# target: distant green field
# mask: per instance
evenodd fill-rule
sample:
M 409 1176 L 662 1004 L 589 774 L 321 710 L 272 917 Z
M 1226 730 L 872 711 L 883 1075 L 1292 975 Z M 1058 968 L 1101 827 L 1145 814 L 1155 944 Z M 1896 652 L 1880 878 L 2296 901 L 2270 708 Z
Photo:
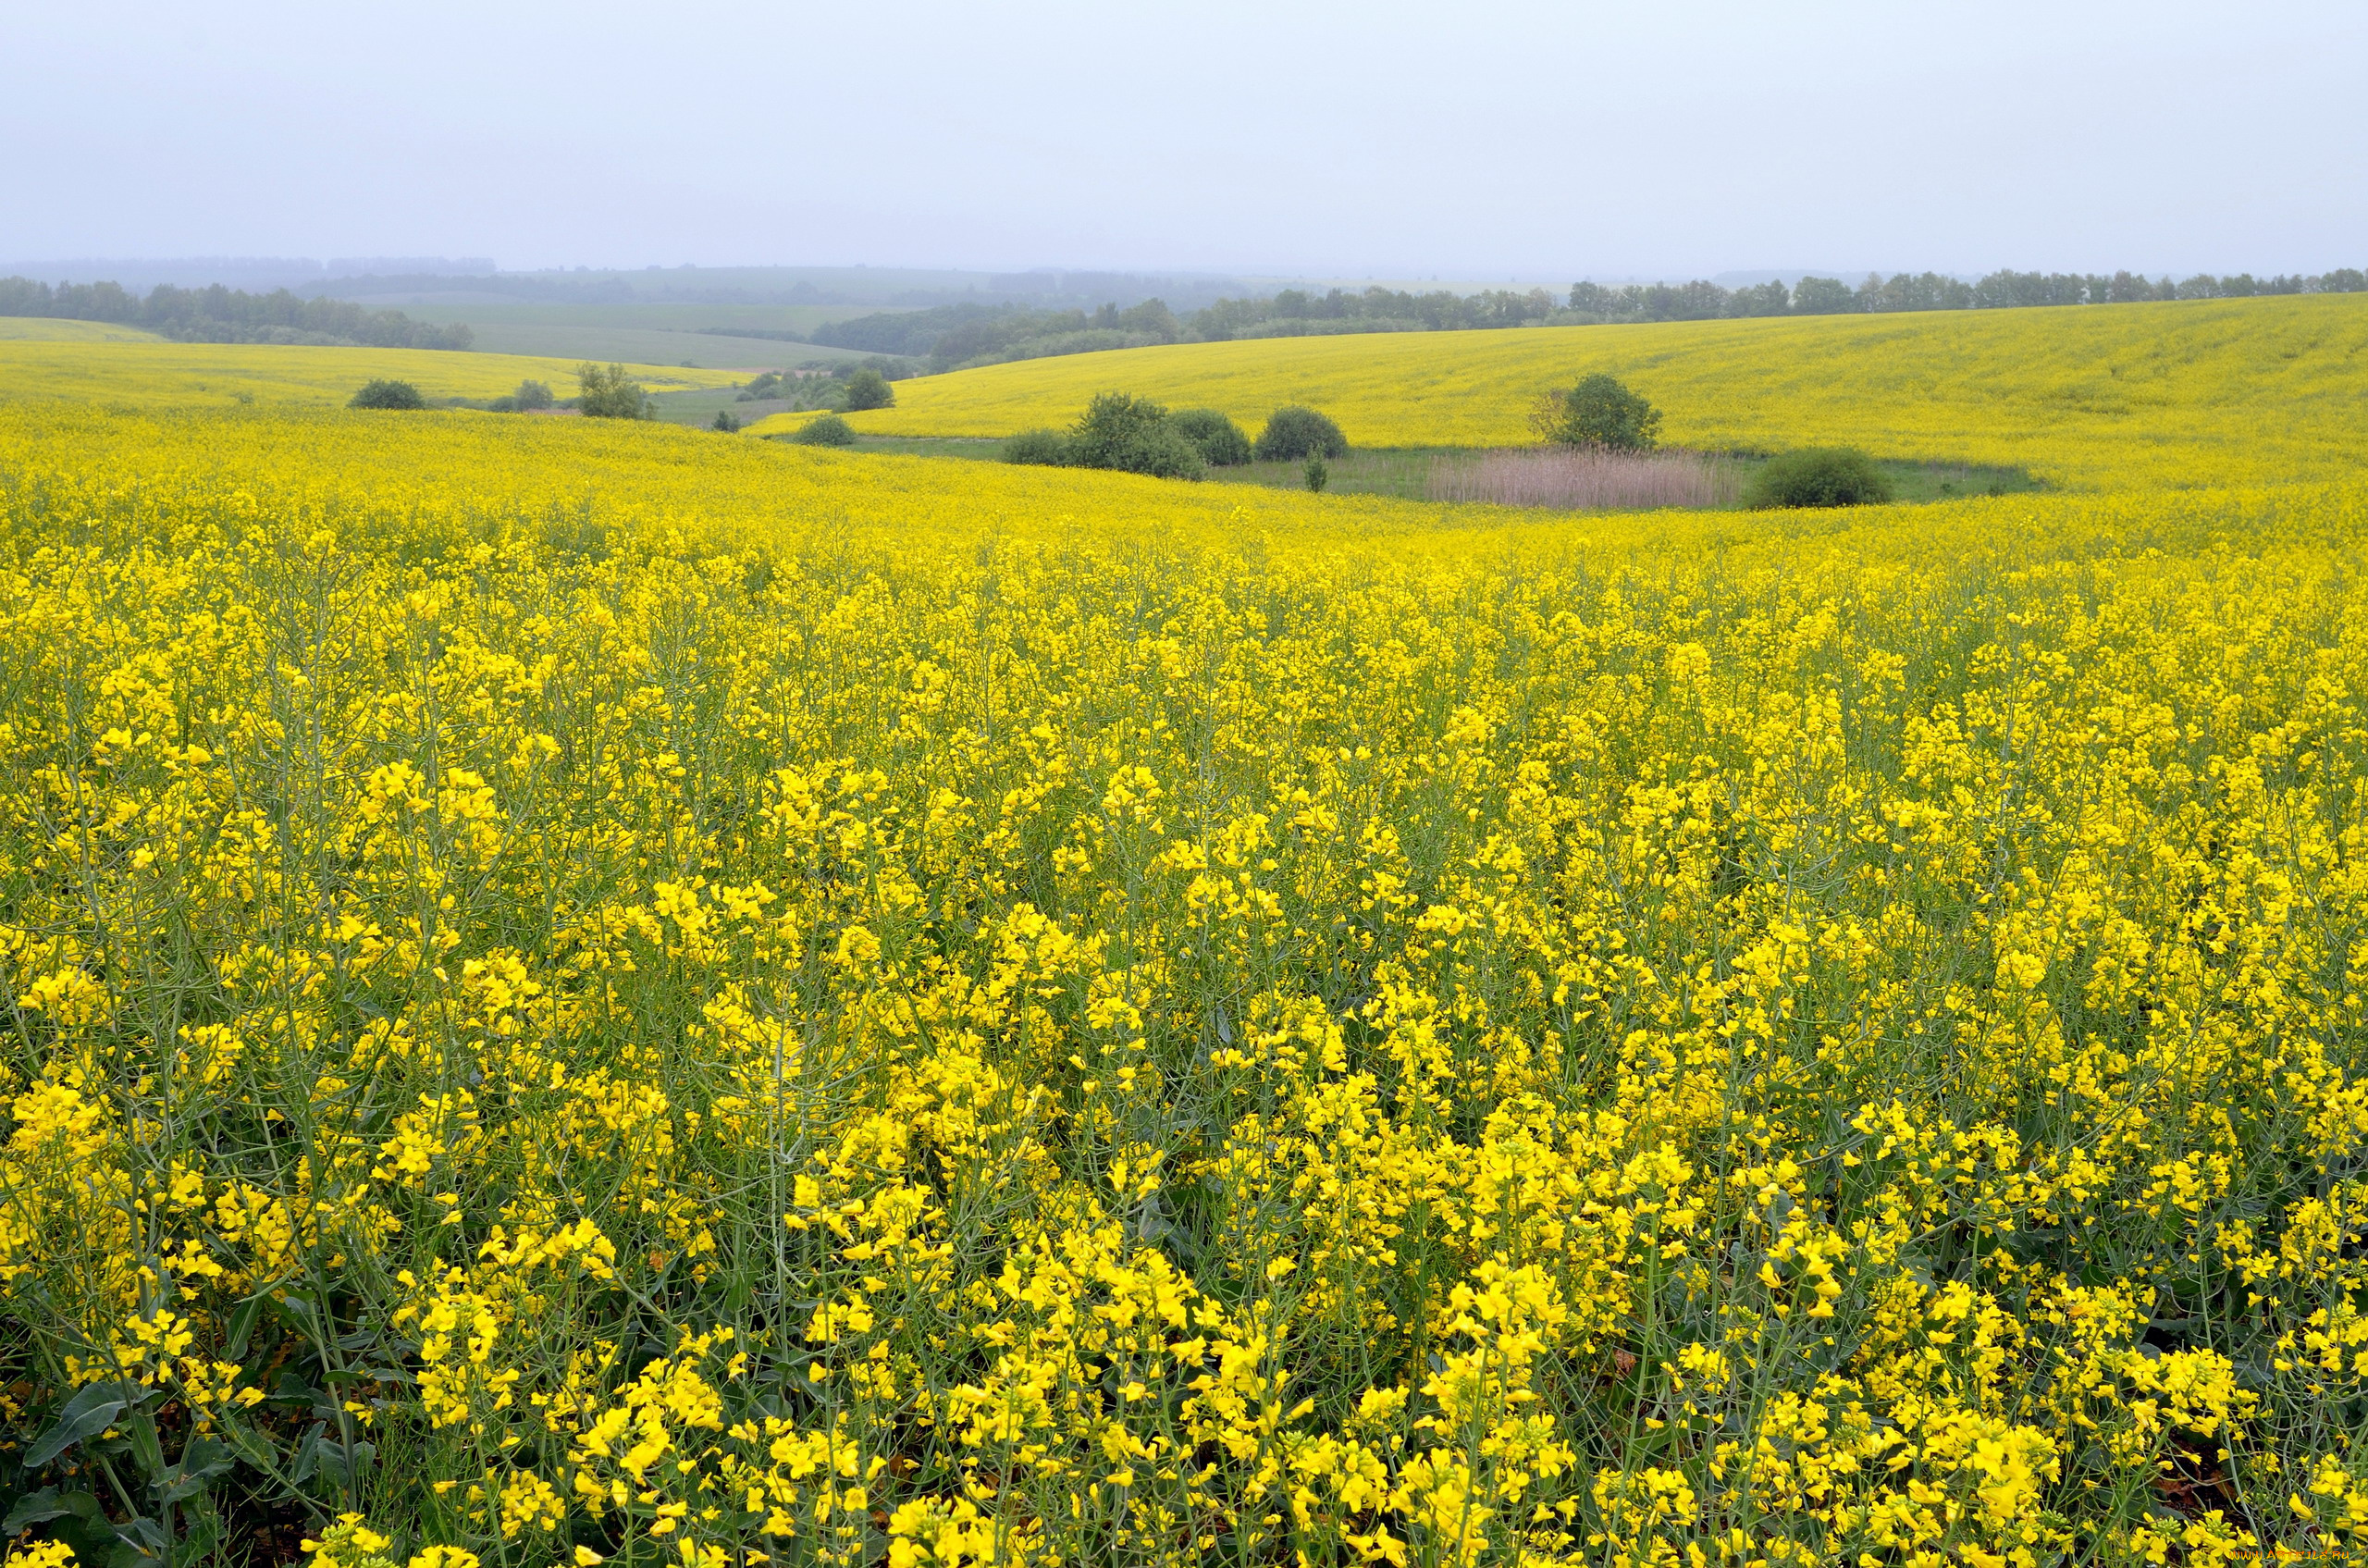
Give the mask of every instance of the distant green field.
M 779 369 L 812 362 L 867 358 L 853 352 L 800 342 L 682 331 L 560 323 L 522 325 L 483 324 L 469 320 L 479 352 L 598 361 L 696 366 L 709 369 Z
M 724 327 L 754 328 L 762 331 L 806 331 L 826 323 L 876 313 L 872 306 L 729 304 L 660 302 L 572 304 L 496 300 L 482 295 L 411 292 L 356 298 L 356 302 L 376 307 L 399 309 L 414 317 L 438 322 L 464 321 L 471 325 L 532 326 L 563 324 L 680 331 Z
M 480 352 L 717 368 L 773 369 L 812 362 L 867 357 L 848 351 L 772 338 L 720 335 L 709 328 L 750 328 L 760 334 L 810 331 L 822 324 L 871 313 L 870 307 L 674 303 L 547 304 L 427 292 L 401 292 L 359 299 L 358 302 L 402 311 L 413 317 L 439 324 L 466 323 Z

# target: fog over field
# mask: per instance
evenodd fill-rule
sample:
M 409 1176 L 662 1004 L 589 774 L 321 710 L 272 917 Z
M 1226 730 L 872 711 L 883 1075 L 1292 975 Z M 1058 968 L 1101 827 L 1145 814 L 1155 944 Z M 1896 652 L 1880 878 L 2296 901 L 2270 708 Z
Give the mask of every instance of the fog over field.
M 17 257 L 447 254 L 531 265 L 852 262 L 1005 268 L 1054 265 L 1526 281 L 1833 267 L 2314 271 L 2363 251 L 2368 148 L 2353 120 L 2363 29 L 2358 6 L 2311 0 L 2230 11 L 2189 1 L 1967 7 L 1698 3 L 1646 7 L 1489 0 L 1449 13 L 1401 4 L 1205 5 L 1183 16 L 1049 0 L 990 8 L 920 0 L 894 8 L 761 7 L 692 13 L 596 1 L 351 11 L 266 0 L 195 11 L 150 0 L 11 11 L 0 32 L 20 67 L 0 105 L 12 174 L 0 188 L 0 251 Z

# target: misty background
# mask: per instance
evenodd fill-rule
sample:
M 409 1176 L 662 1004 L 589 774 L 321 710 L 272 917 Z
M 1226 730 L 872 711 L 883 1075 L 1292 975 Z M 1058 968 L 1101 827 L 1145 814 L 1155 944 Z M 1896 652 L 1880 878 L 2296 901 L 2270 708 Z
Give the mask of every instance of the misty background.
M 254 2 L 198 10 L 142 0 L 100 0 L 70 7 L 9 6 L 0 31 L 16 68 L 0 109 L 11 175 L 0 187 L 0 260 L 205 256 L 495 259 L 504 268 L 857 263 L 1004 272 L 1042 266 L 1491 284 L 1880 269 L 2315 270 L 2368 256 L 2368 143 L 2357 125 L 2364 22 L 2357 4 L 1666 5 L 1209 3 L 1188 8 L 1054 3 L 698 8 L 586 2 L 346 7 Z

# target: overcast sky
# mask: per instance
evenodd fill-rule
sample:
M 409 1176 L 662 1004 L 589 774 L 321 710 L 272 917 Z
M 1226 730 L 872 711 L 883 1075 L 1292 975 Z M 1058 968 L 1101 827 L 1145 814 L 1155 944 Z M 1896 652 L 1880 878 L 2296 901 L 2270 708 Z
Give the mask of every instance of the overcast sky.
M 504 265 L 772 263 L 1107 267 L 1495 279 L 1696 276 L 1748 268 L 2306 271 L 2368 264 L 2368 6 L 2361 2 L 1850 4 L 1318 0 L 726 5 L 413 0 L 384 6 L 4 0 L 0 257 L 489 253 Z

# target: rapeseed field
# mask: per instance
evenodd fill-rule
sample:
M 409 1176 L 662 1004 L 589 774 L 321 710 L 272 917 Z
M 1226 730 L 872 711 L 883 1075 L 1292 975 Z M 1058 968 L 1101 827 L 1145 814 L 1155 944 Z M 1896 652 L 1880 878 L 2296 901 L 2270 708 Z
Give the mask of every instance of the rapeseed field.
M 1097 392 L 1124 390 L 1176 407 L 1215 406 L 1254 430 L 1277 405 L 1304 402 L 1332 414 L 1356 446 L 1519 446 L 1534 439 L 1525 420 L 1537 394 L 1597 371 L 1616 374 L 1666 412 L 1662 438 L 1680 447 L 1764 450 L 1849 442 L 1884 458 L 2022 466 L 2066 488 L 2211 487 L 2350 476 L 2368 444 L 2368 295 L 2317 295 L 2132 305 L 2064 313 L 2004 310 L 1260 340 L 1161 347 L 1011 363 L 898 383 L 896 407 L 849 416 L 859 431 L 906 435 L 993 436 L 1071 423 Z M 778 414 L 756 430 L 791 429 L 808 415 Z
M 19 401 L 0 422 L 0 1487 L 21 1563 L 307 1560 L 320 1568 L 630 1564 L 1848 1564 L 1862 1568 L 2341 1560 L 2368 1544 L 2367 593 L 2356 566 L 2368 488 L 2332 445 L 2341 395 L 2267 413 L 2172 390 L 2161 424 L 2035 438 L 2068 480 L 2152 473 L 2151 451 L 2221 454 L 2167 482 L 1856 512 L 1564 517 L 802 450 L 648 426 L 253 409 L 155 414 Z M 2288 442 L 2301 483 L 2261 484 L 2253 440 Z
M 0 341 L 131 342 L 160 343 L 166 340 L 157 334 L 138 327 L 110 323 L 47 318 L 9 316 L 0 318 Z
M 79 322 L 21 320 L 0 323 L 0 400 L 47 400 L 155 411 L 243 405 L 326 408 L 341 406 L 365 381 L 382 377 L 413 381 L 429 399 L 497 397 L 513 391 L 523 378 L 540 379 L 564 396 L 573 394 L 576 362 L 527 356 L 429 350 L 166 343 L 133 328 Z M 653 389 L 729 386 L 746 378 L 743 373 L 680 367 L 628 366 L 635 380 Z

